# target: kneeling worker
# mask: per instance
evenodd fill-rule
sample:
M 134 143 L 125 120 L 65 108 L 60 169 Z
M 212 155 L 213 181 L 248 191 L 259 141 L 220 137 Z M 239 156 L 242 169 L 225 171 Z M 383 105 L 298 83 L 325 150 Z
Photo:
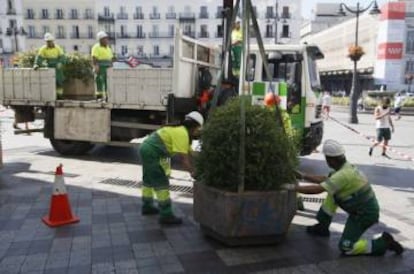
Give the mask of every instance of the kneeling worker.
M 96 97 L 105 99 L 107 90 L 107 69 L 112 66 L 113 62 L 115 59 L 111 48 L 109 44 L 109 37 L 107 33 L 103 31 L 97 32 L 97 38 L 98 42 L 93 47 L 91 53 L 93 65 L 96 76 Z
M 180 125 L 174 126 L 165 126 L 159 129 L 144 140 L 139 151 L 143 169 L 143 183 L 142 198 L 143 202 L 142 215 L 152 215 L 160 213 L 159 223 L 164 224 L 181 224 L 182 220 L 173 214 L 169 192 L 169 180 L 170 170 L 169 159 L 173 156 L 177 155 L 181 156 L 183 166 L 193 177 L 193 167 L 190 159 L 191 145 L 193 139 L 197 136 L 204 122 L 203 116 L 198 111 L 193 111 L 186 115 L 184 120 Z M 158 200 L 158 209 L 154 204 L 154 190 Z
M 380 238 L 370 240 L 360 239 L 361 235 L 370 227 L 379 221 L 379 206 L 374 191 L 364 175 L 354 166 L 346 161 L 344 148 L 339 143 L 333 140 L 326 140 L 323 145 L 323 154 L 325 155 L 328 166 L 335 170 L 328 177 L 304 174 L 298 173 L 298 177 L 313 183 L 313 185 L 298 185 L 290 184 L 282 186 L 282 188 L 295 191 L 306 194 L 318 194 L 326 191 L 328 194 L 317 215 L 318 224 L 307 228 L 307 233 L 318 236 L 326 237 L 330 236 L 329 227 L 338 206 L 349 214 L 342 236 L 339 243 L 339 248 L 344 255 L 361 255 L 365 254 L 376 255 L 384 255 L 387 250 L 392 251 L 399 255 L 403 252 L 403 247 L 387 232 L 383 232 Z

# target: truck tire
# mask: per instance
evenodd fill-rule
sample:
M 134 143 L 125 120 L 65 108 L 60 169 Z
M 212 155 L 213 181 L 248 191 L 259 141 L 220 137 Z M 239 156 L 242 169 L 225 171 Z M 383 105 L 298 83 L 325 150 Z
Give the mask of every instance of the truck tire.
M 85 154 L 89 151 L 94 147 L 94 145 L 88 142 L 76 141 L 62 140 L 50 139 L 50 142 L 55 151 L 63 155 L 81 155 Z

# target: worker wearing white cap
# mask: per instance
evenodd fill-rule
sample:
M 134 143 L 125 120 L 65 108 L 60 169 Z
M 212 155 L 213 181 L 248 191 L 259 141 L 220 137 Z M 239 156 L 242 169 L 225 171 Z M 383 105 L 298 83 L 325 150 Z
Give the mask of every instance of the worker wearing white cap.
M 243 35 L 242 31 L 240 27 L 240 23 L 241 21 L 239 17 L 237 17 L 231 34 L 232 50 L 232 71 L 234 76 L 238 77 L 240 73 L 241 58 L 243 39 Z
M 109 44 L 109 37 L 107 33 L 103 31 L 97 32 L 97 38 L 98 42 L 93 47 L 91 53 L 94 70 L 96 74 L 96 94 L 97 98 L 102 98 L 106 97 L 107 85 L 107 69 L 112 66 L 114 60 L 114 56 L 111 48 Z
M 47 43 L 39 49 L 34 62 L 34 69 L 38 69 L 40 67 L 47 67 L 56 69 L 56 86 L 58 98 L 62 97 L 62 87 L 64 79 L 63 71 L 62 66 L 66 60 L 64 52 L 61 47 L 57 45 L 54 41 L 55 40 L 54 36 L 50 33 L 45 33 L 44 40 Z
M 193 176 L 193 169 L 190 158 L 191 146 L 192 140 L 199 134 L 199 130 L 202 126 L 204 122 L 203 116 L 197 111 L 192 111 L 186 115 L 184 120 L 180 125 L 165 126 L 159 129 L 144 140 L 139 151 L 143 169 L 143 181 L 142 198 L 143 202 L 142 215 L 149 215 L 160 214 L 159 221 L 162 224 L 181 224 L 182 220 L 173 214 L 169 191 L 169 178 L 170 172 L 169 159 L 174 156 L 178 155 L 182 160 L 183 165 Z M 158 209 L 154 204 L 154 191 L 158 201 Z
M 281 188 L 306 194 L 318 194 L 324 192 L 329 193 L 317 214 L 317 224 L 312 226 L 307 227 L 307 233 L 317 236 L 330 237 L 329 227 L 338 206 L 349 214 L 342 236 L 339 242 L 339 248 L 344 255 L 384 255 L 388 249 L 399 255 L 403 252 L 403 247 L 387 232 L 383 232 L 380 238 L 369 240 L 360 238 L 365 231 L 379 221 L 379 206 L 374 192 L 366 177 L 354 166 L 347 162 L 343 146 L 334 140 L 325 140 L 322 151 L 325 156 L 328 166 L 334 170 L 328 177 L 305 174 L 298 172 L 297 176 L 314 184 L 308 185 L 297 185 L 293 184 L 283 185 Z

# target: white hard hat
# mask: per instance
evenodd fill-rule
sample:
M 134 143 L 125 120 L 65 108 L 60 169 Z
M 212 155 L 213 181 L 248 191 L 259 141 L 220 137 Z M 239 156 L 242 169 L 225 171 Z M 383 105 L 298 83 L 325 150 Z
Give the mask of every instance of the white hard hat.
M 239 23 L 241 22 L 241 18 L 237 16 L 236 19 L 237 20 L 234 22 Z
M 344 155 L 345 153 L 345 151 L 342 145 L 338 142 L 334 140 L 330 139 L 329 139 L 325 141 L 323 145 L 322 152 L 325 156 L 331 157 L 335 157 Z
M 107 33 L 103 31 L 99 31 L 97 34 L 97 40 L 100 40 L 109 36 L 108 35 Z
M 186 115 L 185 114 L 185 119 L 191 119 L 195 121 L 201 126 L 203 126 L 204 122 L 204 119 L 202 115 L 197 111 L 193 111 L 191 112 Z
M 44 34 L 44 41 L 54 41 L 55 39 L 53 35 L 50 33 L 48 32 Z

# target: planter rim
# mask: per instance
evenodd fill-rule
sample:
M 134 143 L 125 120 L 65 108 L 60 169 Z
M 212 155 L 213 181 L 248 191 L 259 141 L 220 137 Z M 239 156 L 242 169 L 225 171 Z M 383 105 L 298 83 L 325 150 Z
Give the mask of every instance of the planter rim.
M 193 183 L 206 188 L 207 188 L 211 191 L 218 193 L 221 193 L 225 195 L 232 196 L 236 196 L 245 195 L 245 196 L 261 194 L 264 195 L 271 195 L 277 193 L 284 192 L 288 191 L 283 189 L 278 190 L 260 191 L 244 191 L 241 193 L 229 191 L 224 190 L 209 186 L 199 181 L 196 181 Z

